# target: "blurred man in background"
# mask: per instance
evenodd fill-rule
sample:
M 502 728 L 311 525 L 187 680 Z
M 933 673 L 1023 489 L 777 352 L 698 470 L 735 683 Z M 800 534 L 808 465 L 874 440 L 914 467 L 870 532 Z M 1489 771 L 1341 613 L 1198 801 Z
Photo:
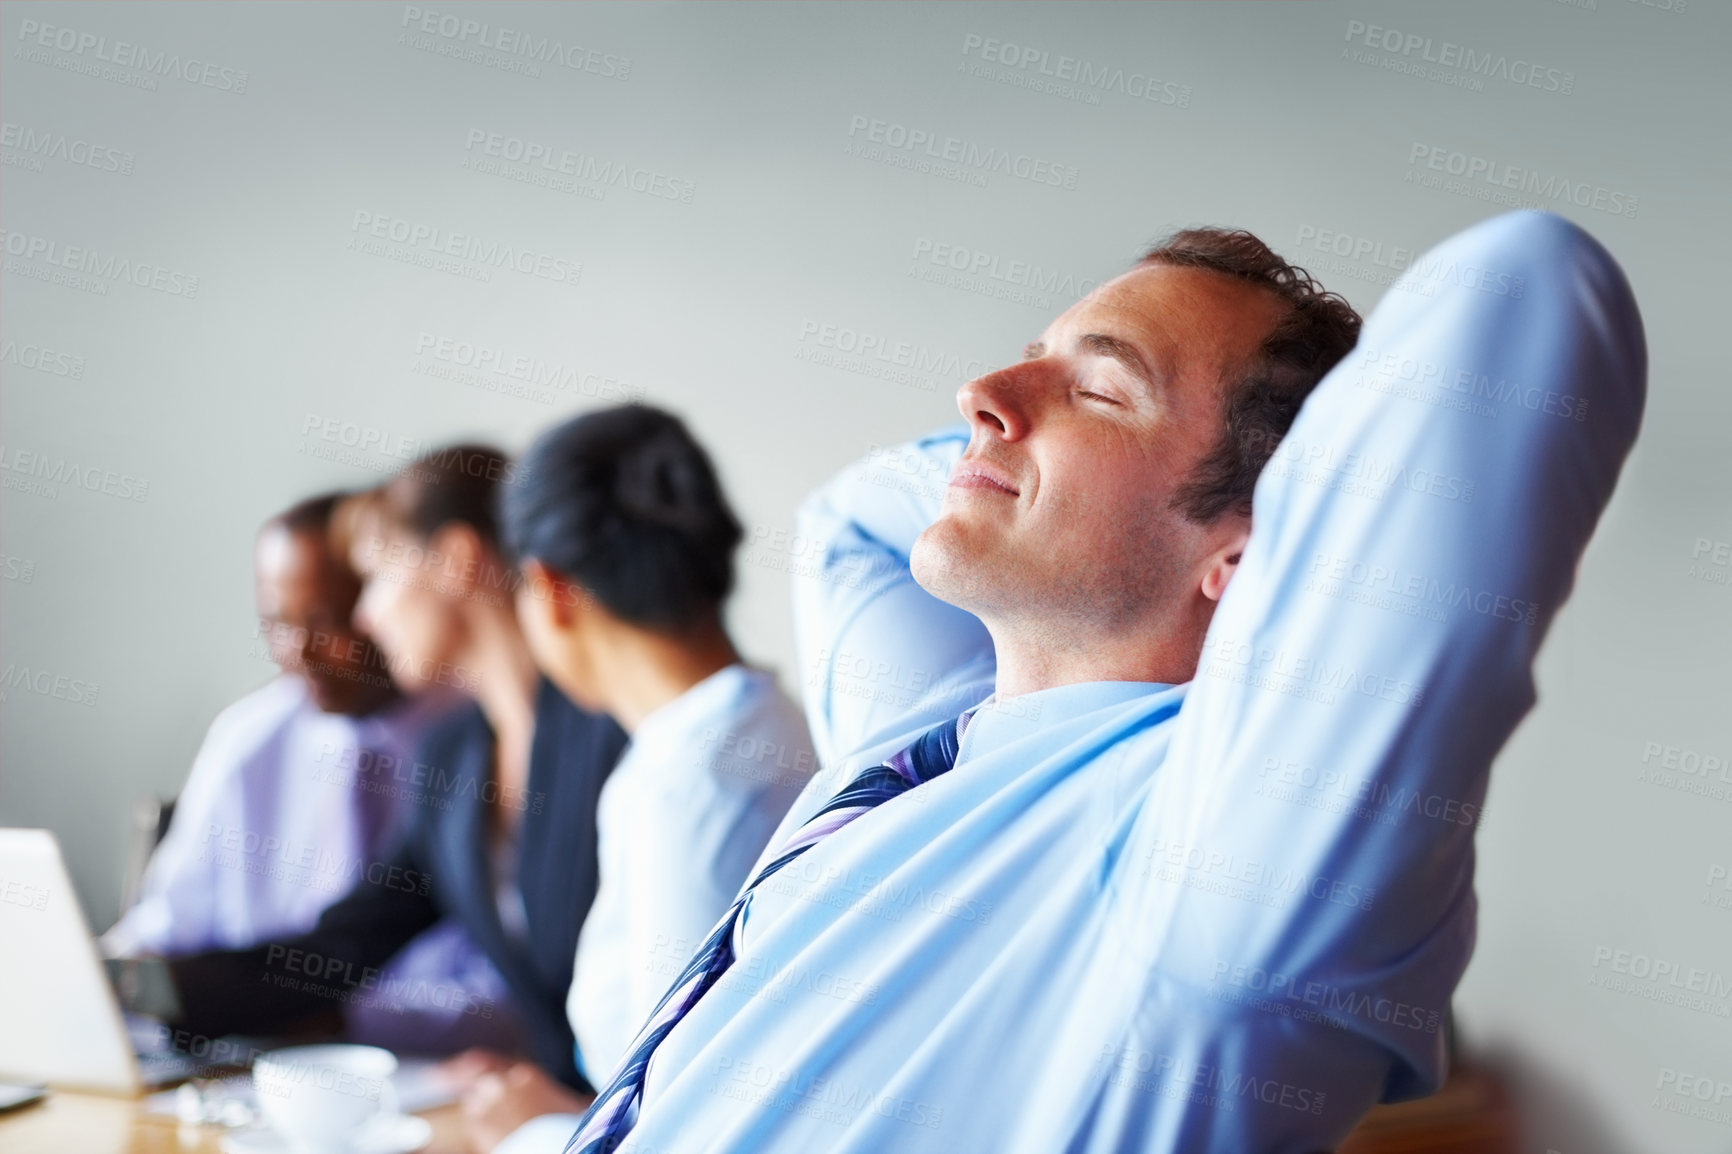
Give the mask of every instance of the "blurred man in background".
M 455 695 L 434 691 L 406 696 L 396 685 L 379 650 L 351 619 L 362 586 L 332 534 L 349 496 L 334 492 L 302 501 L 264 524 L 255 545 L 255 595 L 260 632 L 281 675 L 228 707 L 213 722 L 175 807 L 172 822 L 145 871 L 138 900 L 102 939 L 109 954 L 179 956 L 214 949 L 240 948 L 304 932 L 332 904 L 358 886 L 375 884 L 376 867 L 413 809 L 412 793 L 392 787 L 428 729 L 457 703 Z M 486 1040 L 449 1034 L 462 1016 L 410 997 L 390 1006 L 351 1011 L 351 1034 L 438 1052 Z M 487 988 L 489 974 L 477 972 L 478 952 L 454 927 L 435 927 L 395 961 L 398 976 L 420 979 L 393 988 L 420 989 L 443 980 Z

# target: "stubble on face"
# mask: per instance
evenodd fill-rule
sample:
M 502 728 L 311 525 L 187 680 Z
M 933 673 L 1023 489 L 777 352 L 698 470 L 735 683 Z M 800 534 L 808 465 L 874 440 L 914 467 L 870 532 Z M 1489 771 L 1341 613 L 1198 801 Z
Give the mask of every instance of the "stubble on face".
M 1129 628 L 1185 576 L 1161 495 L 1150 493 L 1113 493 L 1082 478 L 1038 484 L 1021 509 L 957 509 L 947 497 L 946 512 L 915 541 L 910 564 L 915 581 L 935 596 L 987 619 L 1015 625 L 1025 634 L 1043 636 L 1050 645 L 1073 643 L 1079 632 Z
M 1234 379 L 1279 314 L 1279 306 L 1260 290 L 1204 270 L 1159 269 L 1133 272 L 1058 319 L 1030 349 L 1031 359 L 965 386 L 958 398 L 974 434 L 959 470 L 977 461 L 1013 480 L 1017 495 L 978 489 L 947 491 L 943 513 L 916 543 L 910 559 L 915 579 L 929 592 L 1034 645 L 1082 650 L 1130 631 L 1157 632 L 1182 622 L 1195 598 L 1199 564 L 1209 551 L 1209 532 L 1172 508 L 1172 496 L 1221 433 L 1223 380 Z M 1141 373 L 1088 350 L 1082 336 L 1101 332 L 1130 347 Z M 1087 395 L 1098 387 L 1119 402 L 1106 405 Z

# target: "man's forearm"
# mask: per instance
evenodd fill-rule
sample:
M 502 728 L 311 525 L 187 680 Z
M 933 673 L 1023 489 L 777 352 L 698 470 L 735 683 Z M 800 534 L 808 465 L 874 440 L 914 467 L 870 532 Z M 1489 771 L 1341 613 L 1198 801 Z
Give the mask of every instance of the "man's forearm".
M 325 911 L 316 926 L 305 934 L 240 950 L 211 951 L 175 959 L 169 964 L 182 1007 L 181 1026 L 200 1033 L 269 1032 L 292 1029 L 340 1012 L 351 1001 L 378 995 L 380 970 L 413 936 L 436 922 L 441 913 L 429 895 L 381 886 L 363 878 L 351 893 Z M 404 845 L 392 857 L 396 872 L 385 871 L 385 876 L 424 876 L 411 847 Z
M 1640 424 L 1645 371 L 1640 319 L 1618 268 L 1582 231 L 1555 217 L 1523 212 L 1483 223 L 1434 249 L 1427 261 L 1515 270 L 1529 287 L 1518 302 L 1443 285 L 1435 298 L 1393 291 L 1369 318 L 1358 346 L 1315 390 L 1258 483 L 1251 541 L 1213 620 L 1159 786 L 1138 829 L 1140 932 L 1152 966 L 1223 996 L 1238 996 L 1252 972 L 1284 989 L 1316 993 L 1327 1020 L 1375 1038 L 1419 1077 L 1394 1082 L 1396 1094 L 1425 1090 L 1440 1074 L 1439 1022 L 1473 947 L 1473 834 L 1492 759 L 1534 700 L 1532 663 Z M 1394 385 L 1417 371 L 1477 374 L 1579 399 L 1570 416 L 1510 406 L 1494 418 L 1433 406 Z M 1208 942 L 1206 950 L 1162 950 L 1172 940 Z

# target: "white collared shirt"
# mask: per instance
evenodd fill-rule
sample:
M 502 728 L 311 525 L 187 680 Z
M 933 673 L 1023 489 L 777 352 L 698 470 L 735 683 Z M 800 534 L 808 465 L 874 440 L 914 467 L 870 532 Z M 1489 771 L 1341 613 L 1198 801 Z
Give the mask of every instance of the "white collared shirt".
M 738 663 L 715 673 L 642 720 L 604 787 L 598 804 L 599 889 L 579 939 L 567 1011 L 578 1045 L 580 1067 L 592 1082 L 606 1079 L 660 998 L 736 896 L 773 830 L 813 773 L 815 758 L 802 714 L 769 674 Z

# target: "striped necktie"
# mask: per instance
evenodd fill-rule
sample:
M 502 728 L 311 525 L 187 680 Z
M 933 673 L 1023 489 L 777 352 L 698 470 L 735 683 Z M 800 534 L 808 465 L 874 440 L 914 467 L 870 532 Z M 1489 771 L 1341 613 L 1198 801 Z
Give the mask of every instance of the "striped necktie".
M 565 1150 L 565 1154 L 606 1154 L 619 1146 L 634 1125 L 649 1063 L 657 1047 L 700 998 L 723 976 L 734 960 L 733 941 L 736 927 L 754 889 L 811 848 L 873 808 L 953 768 L 961 740 L 974 710 L 922 733 L 913 744 L 877 766 L 862 772 L 791 836 L 774 859 L 764 866 L 737 898 L 661 1000 L 606 1087 L 594 1101 Z

